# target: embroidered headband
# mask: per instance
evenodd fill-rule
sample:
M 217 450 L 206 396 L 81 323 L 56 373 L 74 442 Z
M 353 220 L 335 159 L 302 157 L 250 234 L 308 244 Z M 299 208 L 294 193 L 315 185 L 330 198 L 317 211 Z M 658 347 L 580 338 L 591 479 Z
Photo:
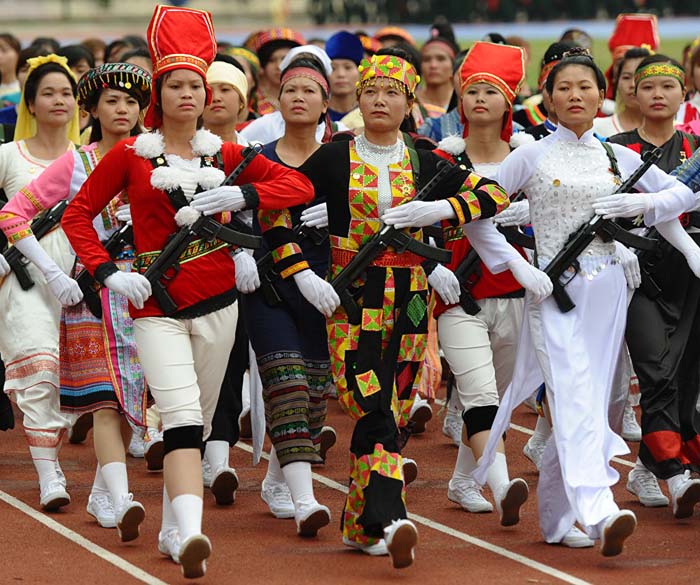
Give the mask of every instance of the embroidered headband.
M 292 79 L 300 77 L 306 78 L 314 81 L 325 91 L 325 95 L 328 96 L 330 92 L 328 81 L 323 76 L 320 72 L 310 67 L 293 67 L 285 71 L 280 82 L 280 88 L 282 88 L 286 82 Z
M 137 99 L 142 110 L 149 104 L 151 89 L 151 76 L 146 70 L 135 64 L 123 63 L 106 63 L 86 72 L 80 79 L 78 83 L 78 102 L 80 106 L 85 106 L 93 96 L 103 89 L 109 88 L 125 92 Z
M 256 54 L 244 47 L 231 47 L 226 50 L 225 53 L 233 57 L 239 57 L 245 60 L 249 63 L 256 73 L 260 70 L 260 62 Z
M 635 83 L 635 90 L 642 80 L 652 77 L 664 76 L 674 78 L 680 83 L 681 88 L 685 88 L 685 71 L 676 65 L 668 62 L 659 62 L 655 63 L 652 63 L 636 71 L 634 79 Z
M 373 55 L 369 60 L 364 59 L 359 67 L 360 77 L 360 81 L 356 84 L 358 96 L 367 85 L 375 85 L 377 78 L 384 78 L 388 79 L 390 84 L 400 89 L 411 99 L 415 99 L 415 90 L 417 85 L 420 81 L 420 77 L 415 68 L 411 63 L 399 57 L 392 55 Z

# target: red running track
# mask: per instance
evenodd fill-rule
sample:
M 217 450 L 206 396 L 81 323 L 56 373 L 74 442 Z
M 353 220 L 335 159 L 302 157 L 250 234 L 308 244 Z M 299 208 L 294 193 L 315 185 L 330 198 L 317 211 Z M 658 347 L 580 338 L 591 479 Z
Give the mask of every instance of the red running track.
M 341 413 L 337 403 L 330 402 L 328 422 L 338 430 L 339 442 L 329 453 L 327 465 L 313 468 L 321 480 L 315 483 L 317 499 L 331 508 L 334 521 L 313 540 L 301 539 L 296 535 L 294 521 L 273 519 L 258 495 L 266 464 L 253 467 L 247 444 L 231 450 L 231 461 L 242 481 L 234 506 L 217 508 L 211 495 L 205 491 L 204 529 L 214 545 L 206 577 L 193 582 L 212 584 L 331 584 L 434 583 L 543 584 L 547 583 L 644 584 L 692 584 L 700 582 L 700 517 L 679 521 L 673 519 L 670 508 L 645 509 L 623 488 L 630 466 L 614 463 L 623 476 L 614 490 L 617 502 L 637 513 L 639 528 L 620 557 L 605 559 L 594 549 L 572 550 L 543 543 L 537 526 L 536 471 L 520 452 L 528 436 L 517 429 L 510 432 L 506 441 L 511 477 L 521 476 L 529 483 L 531 494 L 518 527 L 501 528 L 496 513 L 476 515 L 465 512 L 446 498 L 446 488 L 458 449 L 440 432 L 441 418 L 436 415 L 425 434 L 411 438 L 404 454 L 419 462 L 419 478 L 408 489 L 409 512 L 415 515 L 421 537 L 414 566 L 400 571 L 393 570 L 387 557 L 372 558 L 342 546 L 338 524 L 345 494 L 340 491 L 347 481 L 347 449 L 353 421 Z M 72 503 L 62 512 L 44 515 L 39 510 L 36 477 L 20 427 L 0 436 L 0 584 L 63 585 L 95 583 L 102 585 L 184 583 L 179 567 L 158 553 L 156 546 L 161 511 L 162 475 L 147 473 L 143 460 L 128 458 L 131 491 L 147 510 L 141 537 L 133 543 L 120 544 L 115 530 L 101 529 L 84 510 L 94 474 L 94 459 L 90 436 L 86 445 L 64 445 L 60 461 L 68 480 Z M 534 427 L 535 416 L 523 408 L 513 422 L 528 428 Z M 15 499 L 23 507 L 67 534 L 61 534 L 6 502 Z

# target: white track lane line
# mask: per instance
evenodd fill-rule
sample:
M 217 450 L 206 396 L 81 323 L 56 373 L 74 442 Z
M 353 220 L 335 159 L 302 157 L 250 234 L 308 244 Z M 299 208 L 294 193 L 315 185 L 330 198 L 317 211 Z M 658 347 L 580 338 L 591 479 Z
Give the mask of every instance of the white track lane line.
M 18 499 L 0 490 L 0 500 L 29 516 L 70 541 L 85 549 L 89 552 L 111 564 L 133 577 L 148 585 L 168 585 L 167 583 L 148 573 L 115 554 L 101 547 L 74 531 L 66 527 L 44 514 L 34 509 Z
M 592 585 L 586 581 L 549 566 L 503 548 L 454 529 L 448 526 L 419 515 L 409 513 L 409 518 L 415 522 L 478 547 L 502 556 L 572 585 Z M 312 473 L 313 478 L 320 483 L 330 488 L 347 494 L 348 488 L 341 484 L 317 473 Z M 252 447 L 239 441 L 235 446 L 240 449 L 252 453 Z M 262 457 L 269 460 L 269 455 L 263 451 Z
M 534 433 L 534 431 L 528 428 L 512 423 L 509 425 L 512 429 L 523 433 L 532 436 Z M 619 464 L 632 468 L 635 466 L 635 463 L 614 456 L 611 460 Z M 440 405 L 441 407 L 445 407 L 445 400 L 435 398 L 435 403 Z

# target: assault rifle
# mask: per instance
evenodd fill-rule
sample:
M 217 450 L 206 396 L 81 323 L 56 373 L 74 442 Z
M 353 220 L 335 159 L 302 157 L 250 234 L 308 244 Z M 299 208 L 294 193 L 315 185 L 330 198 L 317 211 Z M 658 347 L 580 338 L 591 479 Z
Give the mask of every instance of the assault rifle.
M 83 294 L 83 299 L 91 313 L 97 318 L 101 319 L 103 315 L 101 301 L 96 282 L 94 278 L 87 269 L 83 269 L 75 278 Z M 112 259 L 119 255 L 126 245 L 133 245 L 133 229 L 131 225 L 126 224 L 118 230 L 114 232 L 104 244 L 104 248 Z
M 279 276 L 275 269 L 274 262 L 271 250 L 257 261 L 257 265 L 260 281 L 260 288 L 267 305 L 273 307 L 280 304 L 282 300 L 276 288 L 276 282 Z M 292 228 L 294 235 L 294 241 L 298 243 L 303 240 L 308 239 L 312 241 L 314 245 L 319 246 L 328 240 L 329 234 L 327 229 L 312 227 L 300 223 Z
M 374 260 L 378 256 L 390 246 L 398 253 L 409 251 L 423 257 L 443 263 L 449 262 L 452 252 L 431 246 L 415 239 L 403 231 L 387 225 L 365 242 L 352 259 L 331 282 L 345 309 L 350 323 L 360 324 L 362 312 L 356 301 L 351 290 L 352 283 L 361 277 Z M 438 164 L 437 172 L 420 190 L 412 201 L 425 201 L 440 181 L 453 169 L 453 165 L 445 160 L 440 160 Z
M 228 244 L 253 249 L 261 248 L 262 240 L 259 236 L 252 235 L 248 227 L 234 214 L 231 224 L 238 229 L 233 229 L 215 220 L 209 216 L 201 215 L 193 224 L 184 226 L 172 235 L 162 251 L 148 267 L 144 274 L 151 284 L 154 297 L 167 317 L 176 312 L 178 307 L 168 292 L 166 282 L 173 279 L 179 271 L 179 260 L 181 255 L 194 239 L 200 238 L 210 242 L 217 238 Z M 235 181 L 262 149 L 262 145 L 256 144 L 244 149 L 243 154 L 244 158 L 240 163 L 224 181 L 221 186 L 231 186 Z M 172 270 L 176 273 L 171 276 L 167 274 Z
M 68 202 L 63 200 L 32 221 L 31 228 L 34 236 L 39 240 L 47 234 L 55 227 L 59 225 Z M 16 247 L 12 246 L 5 249 L 2 253 L 11 269 L 15 274 L 22 289 L 27 290 L 31 289 L 35 284 L 30 275 L 27 269 L 28 260 L 24 256 Z
M 627 231 L 612 220 L 606 219 L 599 215 L 594 215 L 592 219 L 581 226 L 578 230 L 571 234 L 565 245 L 545 269 L 545 273 L 549 276 L 553 283 L 553 296 L 561 312 L 568 312 L 576 307 L 560 280 L 561 275 L 572 266 L 576 267 L 578 256 L 584 251 L 598 234 L 608 241 L 612 239 L 639 250 L 651 250 L 656 246 L 657 240 L 635 235 Z M 629 193 L 634 186 L 649 169 L 653 164 L 657 163 L 663 153 L 660 148 L 656 148 L 645 157 L 642 165 L 616 190 L 614 194 Z

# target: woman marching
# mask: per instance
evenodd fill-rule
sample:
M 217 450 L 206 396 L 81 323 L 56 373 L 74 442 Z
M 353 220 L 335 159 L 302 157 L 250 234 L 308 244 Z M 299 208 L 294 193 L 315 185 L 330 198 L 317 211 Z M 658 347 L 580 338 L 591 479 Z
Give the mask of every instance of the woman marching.
M 0 353 L 7 369 L 4 390 L 14 400 L 24 416 L 23 424 L 32 459 L 39 478 L 41 507 L 52 510 L 70 503 L 65 478 L 58 463 L 58 454 L 64 432 L 71 424 L 60 414 L 59 325 L 62 305 L 75 305 L 82 297 L 79 287 L 68 275 L 73 265 L 74 256 L 62 230 L 58 226 L 43 237 L 40 243 L 28 227 L 24 218 L 18 217 L 9 206 L 0 213 L 0 227 L 17 250 L 32 261 L 26 269 L 34 285 L 28 290 L 23 290 L 15 273 L 7 275 L 0 288 Z M 77 88 L 75 79 L 62 56 L 48 55 L 27 60 L 29 67 L 20 103 L 14 142 L 0 146 L 0 186 L 9 194 L 21 194 L 17 206 L 32 216 L 44 208 L 29 192 L 25 197 L 21 189 L 45 170 L 55 160 L 73 148 L 79 137 L 77 110 L 75 99 Z
M 261 496 L 277 518 L 295 518 L 298 533 L 303 536 L 313 536 L 330 521 L 330 511 L 315 500 L 312 485 L 311 464 L 324 462 L 326 446 L 335 442 L 335 433 L 330 427 L 322 427 L 326 417 L 326 402 L 333 388 L 330 368 L 325 317 L 330 316 L 339 301 L 330 284 L 324 280 L 328 269 L 329 246 L 326 239 L 316 243 L 309 227 L 309 237 L 296 234 L 292 228 L 301 224 L 303 208 L 298 206 L 286 211 L 259 211 L 257 221 L 267 244 L 255 254 L 258 260 L 266 256 L 272 260 L 260 263 L 261 279 L 269 284 L 244 298 L 244 315 L 262 380 L 268 432 L 273 444 L 267 474 L 262 485 Z M 322 64 L 310 55 L 294 59 L 282 72 L 279 101 L 285 128 L 285 136 L 264 146 L 263 152 L 269 159 L 291 168 L 299 168 L 320 146 L 315 137 L 317 124 L 327 116 L 329 84 Z M 320 189 L 314 203 L 325 209 L 323 193 Z M 274 289 L 280 300 L 269 293 Z
M 576 307 L 563 313 L 551 298 L 537 306 L 527 302 L 525 323 L 517 355 L 513 381 L 503 398 L 484 455 L 473 477 L 483 484 L 501 434 L 506 430 L 513 408 L 530 395 L 544 375 L 548 405 L 553 419 L 553 432 L 542 457 L 538 495 L 541 529 L 547 543 L 561 542 L 577 521 L 591 539 L 600 539 L 603 556 L 620 555 L 625 541 L 636 528 L 636 517 L 631 511 L 618 509 L 610 488 L 619 478 L 609 462 L 613 456 L 629 452 L 623 440 L 612 432 L 606 416 L 614 371 L 623 342 L 627 302 L 627 287 L 639 286 L 639 272 L 634 255 L 620 244 L 595 238 L 567 273 L 567 291 Z M 695 204 L 692 192 L 654 166 L 636 183 L 643 195 L 608 195 L 642 163 L 640 157 L 624 147 L 604 145 L 593 136 L 592 123 L 604 97 L 605 79 L 589 55 L 571 54 L 554 67 L 546 82 L 559 123 L 557 131 L 537 142 L 517 148 L 501 165 L 496 178 L 511 194 L 522 190 L 528 197 L 539 266 L 547 266 L 564 245 L 571 233 L 590 220 L 593 212 L 604 214 L 622 207 L 629 213 L 645 213 L 645 220 L 679 243 L 672 233 L 675 214 Z M 695 263 L 695 255 L 688 250 L 688 257 Z
M 410 252 L 397 252 L 391 247 L 368 265 L 365 277 L 353 283 L 362 309 L 361 324 L 350 323 L 345 307 L 336 309 L 327 324 L 333 374 L 341 405 L 356 422 L 351 443 L 351 479 L 342 522 L 343 543 L 371 555 L 391 554 L 395 568 L 411 565 L 418 530 L 407 518 L 399 429 L 406 426 L 417 389 L 419 372 L 425 355 L 428 311 L 428 285 L 422 257 Z M 431 152 L 406 148 L 398 129 L 413 107 L 418 76 L 415 69 L 397 49 L 394 54 L 381 55 L 363 62 L 357 93 L 366 131 L 353 141 L 325 144 L 300 168 L 327 199 L 331 250 L 331 276 L 336 278 L 367 241 L 387 223 L 399 229 L 431 225 L 442 219 L 452 219 L 456 225 L 492 216 L 508 205 L 508 199 L 497 185 L 472 173 L 464 167 L 450 167 L 438 187 L 431 192 L 428 202 L 410 202 L 419 190 L 437 173 L 439 157 Z M 408 231 L 413 239 L 422 240 L 421 229 Z M 436 263 L 426 262 L 429 273 Z
M 700 325 L 698 306 L 700 299 L 700 283 L 681 253 L 666 242 L 662 242 L 658 251 L 641 257 L 643 274 L 642 287 L 635 294 L 629 306 L 626 337 L 632 361 L 640 383 L 642 419 L 642 439 L 635 467 L 628 476 L 627 489 L 639 497 L 642 504 L 649 506 L 665 506 L 670 502 L 659 489 L 657 478 L 666 479 L 672 499 L 674 518 L 684 518 L 692 515 L 694 507 L 700 500 L 700 480 L 689 478 L 690 470 L 700 467 L 700 440 L 695 407 L 700 389 L 700 379 L 696 373 L 700 347 L 697 342 Z M 699 142 L 698 137 L 674 129 L 674 117 L 685 95 L 685 72 L 678 62 L 658 53 L 641 61 L 634 75 L 636 97 L 643 117 L 641 125 L 635 130 L 611 137 L 609 142 L 623 145 L 643 155 L 658 147 L 663 150 L 663 156 L 657 164 L 663 171 L 670 172 L 691 156 Z M 700 214 L 693 212 L 682 217 L 682 222 L 691 239 L 699 243 Z
M 202 490 L 201 445 L 210 433 L 211 419 L 234 339 L 237 315 L 234 262 L 225 243 L 219 240 L 193 239 L 179 258 L 177 272 L 166 281 L 152 277 L 155 283 L 164 287 L 177 309 L 167 317 L 157 298 L 151 298 L 151 282 L 143 275 L 160 253 L 169 237 L 200 215 L 187 204 L 194 199 L 201 213 L 216 214 L 224 203 L 235 212 L 248 207 L 272 208 L 305 202 L 314 195 L 309 182 L 298 174 L 258 157 L 251 161 L 239 178 L 241 186 L 220 186 L 224 179 L 243 159 L 241 146 L 225 143 L 207 131 L 196 129 L 210 92 L 205 83 L 207 69 L 217 51 L 210 14 L 203 11 L 157 6 L 148 29 L 155 84 L 145 124 L 154 131 L 116 144 L 86 180 L 64 215 L 63 224 L 73 246 L 85 267 L 106 287 L 129 298 L 140 362 L 162 419 L 165 446 L 163 514 L 158 549 L 181 564 L 185 578 L 202 577 L 211 548 L 210 540 L 202 534 Z M 133 225 L 137 272 L 121 272 L 99 241 L 91 221 L 122 190 L 128 191 Z M 227 221 L 218 213 L 215 219 Z
M 512 270 L 493 275 L 483 263 L 465 282 L 475 303 L 460 305 L 459 282 L 453 273 L 469 255 L 472 246 L 461 228 L 447 228 L 446 247 L 452 250 L 452 259 L 447 268 L 439 264 L 428 280 L 444 299 L 436 308 L 440 345 L 454 375 L 464 422 L 458 456 L 447 497 L 471 512 L 489 512 L 494 508 L 482 497 L 479 487 L 471 476 L 487 442 L 499 402 L 512 377 L 524 303 L 524 292 L 519 280 L 526 281 L 532 270 L 521 249 L 508 264 Z M 502 162 L 510 152 L 509 140 L 512 134 L 512 104 L 524 79 L 524 60 L 521 48 L 476 41 L 470 50 L 461 68 L 462 94 L 460 107 L 465 124 L 464 139 L 455 137 L 443 140 L 438 147 L 452 154 L 458 161 L 486 177 L 493 178 Z M 522 479 L 509 479 L 503 440 L 498 442 L 495 460 L 490 466 L 487 480 L 504 526 L 515 525 L 519 520 L 519 509 L 528 497 L 528 484 Z M 574 528 L 561 540 L 565 546 L 593 546 L 592 541 Z
M 105 528 L 117 527 L 121 541 L 131 541 L 139 535 L 139 523 L 144 519 L 144 508 L 129 495 L 125 453 L 120 431 L 121 411 L 135 424 L 145 425 L 145 384 L 131 330 L 133 325 L 127 315 L 127 299 L 111 292 L 99 304 L 104 310 L 105 318 L 95 317 L 85 302 L 64 308 L 61 315 L 60 346 L 61 409 L 74 415 L 92 413 L 94 420 L 94 442 L 98 463 L 94 482 L 86 510 Z M 44 173 L 21 190 L 5 208 L 3 212 L 13 214 L 15 221 L 7 237 L 31 234 L 30 222 L 39 209 L 49 209 L 61 201 L 72 198 L 103 156 L 119 141 L 139 131 L 139 111 L 147 106 L 150 95 L 150 75 L 137 66 L 111 63 L 89 71 L 78 83 L 78 104 L 93 117 L 91 144 L 58 158 Z M 124 225 L 119 218 L 128 219 L 128 199 L 120 193 L 101 213 L 93 224 L 103 242 Z M 48 279 L 57 266 L 40 246 L 34 251 L 32 260 Z M 119 259 L 120 269 L 131 269 L 130 250 L 124 250 Z M 81 269 L 79 263 L 71 274 L 75 276 Z

